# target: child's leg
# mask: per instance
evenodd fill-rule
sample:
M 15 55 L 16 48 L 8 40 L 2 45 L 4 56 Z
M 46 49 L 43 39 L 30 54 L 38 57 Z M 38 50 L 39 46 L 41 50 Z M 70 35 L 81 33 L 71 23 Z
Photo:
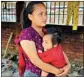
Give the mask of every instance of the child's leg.
M 41 72 L 41 77 L 47 77 L 48 73 L 44 71 Z

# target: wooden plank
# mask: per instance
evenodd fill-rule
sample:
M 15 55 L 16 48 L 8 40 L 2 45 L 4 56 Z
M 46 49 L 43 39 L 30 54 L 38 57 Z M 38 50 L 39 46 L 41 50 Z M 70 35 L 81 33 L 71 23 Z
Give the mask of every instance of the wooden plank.
M 11 32 L 10 36 L 7 43 L 6 48 L 4 52 L 3 58 L 5 58 L 7 54 L 8 47 L 13 35 L 13 32 Z

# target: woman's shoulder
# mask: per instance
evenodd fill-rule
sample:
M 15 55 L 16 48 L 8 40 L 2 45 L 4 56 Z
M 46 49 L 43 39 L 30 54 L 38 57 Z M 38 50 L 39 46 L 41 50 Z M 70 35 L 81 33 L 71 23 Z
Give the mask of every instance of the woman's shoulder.
M 27 34 L 31 32 L 31 27 L 29 27 L 24 29 L 21 31 L 21 35 L 22 34 L 28 33 Z
M 32 40 L 32 36 L 31 29 L 30 27 L 28 28 L 26 28 L 22 30 L 19 36 L 19 39 L 22 40 Z

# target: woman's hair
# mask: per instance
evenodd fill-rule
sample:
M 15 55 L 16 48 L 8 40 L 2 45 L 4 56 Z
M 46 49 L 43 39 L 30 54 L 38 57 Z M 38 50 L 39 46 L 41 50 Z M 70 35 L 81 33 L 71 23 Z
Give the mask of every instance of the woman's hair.
M 41 1 L 33 1 L 29 2 L 27 6 L 24 10 L 23 15 L 23 25 L 24 27 L 22 28 L 26 28 L 32 25 L 30 24 L 32 23 L 30 19 L 28 18 L 28 14 L 32 14 L 33 12 L 35 7 L 34 6 L 34 5 L 39 4 L 43 4 L 45 6 L 43 2 Z

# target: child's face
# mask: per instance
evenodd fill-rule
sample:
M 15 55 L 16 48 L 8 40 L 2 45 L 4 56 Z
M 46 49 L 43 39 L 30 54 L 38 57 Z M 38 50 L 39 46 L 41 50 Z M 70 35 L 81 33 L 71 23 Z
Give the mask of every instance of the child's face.
M 52 48 L 52 39 L 51 41 L 52 37 L 51 35 L 45 35 L 43 38 L 43 43 L 42 44 L 44 48 L 44 50 L 48 50 L 48 49 Z
M 30 14 L 30 20 L 32 21 L 32 25 L 41 26 L 42 26 L 42 27 L 46 25 L 47 18 L 47 14 L 46 7 L 42 4 L 36 4 L 38 5 L 34 5 L 34 10 L 32 14 Z

